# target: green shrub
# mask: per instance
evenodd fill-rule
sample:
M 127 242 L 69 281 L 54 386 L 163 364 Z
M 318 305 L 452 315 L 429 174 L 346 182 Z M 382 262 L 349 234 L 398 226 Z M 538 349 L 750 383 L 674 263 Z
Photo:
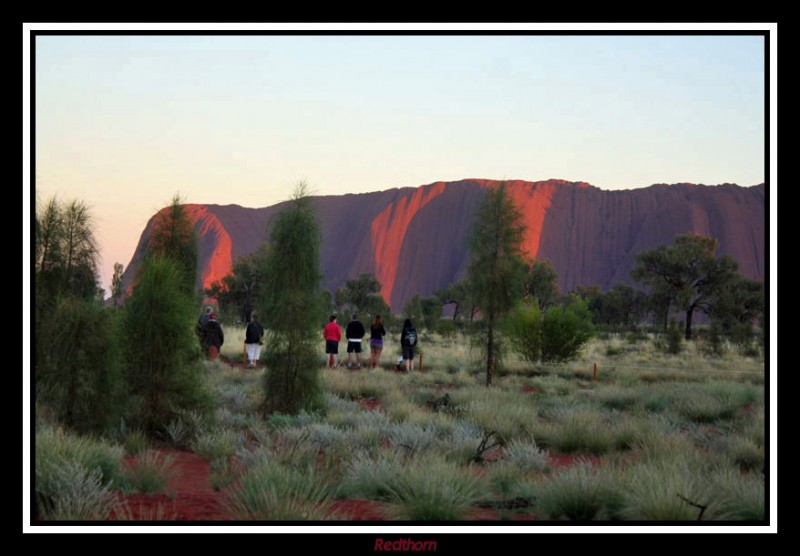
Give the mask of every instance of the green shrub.
M 580 300 L 576 300 L 566 307 L 556 306 L 546 309 L 542 323 L 542 336 L 541 361 L 546 362 L 563 363 L 577 358 L 582 348 L 595 334 L 595 328 L 592 322 L 591 314 L 586 303 Z
M 537 304 L 527 305 L 520 302 L 509 316 L 503 320 L 503 329 L 508 339 L 511 349 L 525 361 L 532 363 L 537 363 L 541 359 L 542 339 L 542 314 Z

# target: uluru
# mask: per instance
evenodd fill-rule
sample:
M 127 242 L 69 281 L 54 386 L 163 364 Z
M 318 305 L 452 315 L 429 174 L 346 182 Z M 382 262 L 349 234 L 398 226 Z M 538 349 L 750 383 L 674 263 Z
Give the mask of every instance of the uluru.
M 671 242 L 678 233 L 691 232 L 716 238 L 719 242 L 718 255 L 730 255 L 738 262 L 741 275 L 760 280 L 765 279 L 765 186 L 677 184 L 658 184 L 639 189 L 604 190 L 586 183 L 551 179 L 543 181 L 506 180 L 509 194 L 523 214 L 527 228 L 523 245 L 529 257 L 548 261 L 556 271 L 562 292 L 596 284 L 605 289 L 621 282 L 631 283 L 630 274 L 637 252 Z M 487 188 L 499 187 L 500 180 L 469 179 L 367 193 L 312 197 L 322 228 L 321 260 L 324 276 L 321 287 L 332 292 L 348 279 L 372 272 L 382 285 L 382 294 L 394 311 L 399 311 L 413 295 L 427 296 L 464 276 L 469 256 L 468 241 L 474 219 Z M 268 226 L 285 202 L 262 208 L 248 208 L 237 205 L 193 204 L 186 205 L 199 239 L 197 285 L 206 288 L 230 272 L 236 258 L 252 253 L 266 237 Z M 129 292 L 142 257 L 154 217 L 149 220 L 123 278 L 123 287 Z

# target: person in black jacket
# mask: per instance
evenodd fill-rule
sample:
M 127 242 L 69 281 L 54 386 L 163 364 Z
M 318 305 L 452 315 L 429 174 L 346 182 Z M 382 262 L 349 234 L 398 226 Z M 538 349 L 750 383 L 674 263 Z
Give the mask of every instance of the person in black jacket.
M 251 316 L 246 329 L 245 336 L 245 341 L 247 357 L 250 368 L 255 368 L 260 357 L 261 345 L 263 345 L 264 329 L 260 322 L 258 321 L 256 312 L 251 312 Z
M 216 360 L 219 356 L 220 349 L 224 342 L 224 334 L 221 325 L 217 322 L 215 313 L 211 313 L 205 327 L 205 345 L 208 346 L 208 360 Z
M 405 367 L 405 372 L 413 371 L 415 348 L 417 344 L 417 333 L 410 319 L 405 319 L 402 330 L 400 340 L 402 351 L 402 357 Z
M 358 319 L 356 314 L 353 314 L 352 319 L 348 324 L 346 328 L 345 335 L 347 339 L 348 368 L 351 368 L 352 364 L 352 355 L 354 351 L 356 354 L 357 368 L 361 368 L 361 364 L 362 340 L 365 334 L 365 329 L 363 325 Z
M 208 351 L 208 346 L 205 342 L 205 331 L 207 323 L 209 319 L 210 314 L 213 312 L 213 308 L 210 306 L 206 306 L 204 310 L 199 317 L 196 326 L 196 333 L 198 337 L 201 347 L 204 353 Z

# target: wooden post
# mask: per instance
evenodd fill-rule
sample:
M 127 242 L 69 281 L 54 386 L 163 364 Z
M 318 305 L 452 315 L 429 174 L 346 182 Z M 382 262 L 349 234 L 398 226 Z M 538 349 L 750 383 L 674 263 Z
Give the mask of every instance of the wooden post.
M 597 364 L 595 361 L 594 365 L 593 380 L 594 381 L 596 381 L 597 371 Z
M 422 353 L 420 350 L 419 355 L 419 372 L 422 373 L 423 371 L 423 365 L 422 361 L 423 361 L 422 357 Z
M 247 365 L 247 356 L 246 343 L 246 339 L 243 343 L 243 364 L 246 365 Z

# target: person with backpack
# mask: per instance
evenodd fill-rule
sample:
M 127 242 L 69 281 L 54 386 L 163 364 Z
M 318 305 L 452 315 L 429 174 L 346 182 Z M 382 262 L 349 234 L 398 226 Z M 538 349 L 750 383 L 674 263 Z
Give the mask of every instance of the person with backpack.
M 413 371 L 414 365 L 414 356 L 418 338 L 417 333 L 410 319 L 405 319 L 402 330 L 400 340 L 402 351 L 402 357 L 405 368 L 405 372 Z

